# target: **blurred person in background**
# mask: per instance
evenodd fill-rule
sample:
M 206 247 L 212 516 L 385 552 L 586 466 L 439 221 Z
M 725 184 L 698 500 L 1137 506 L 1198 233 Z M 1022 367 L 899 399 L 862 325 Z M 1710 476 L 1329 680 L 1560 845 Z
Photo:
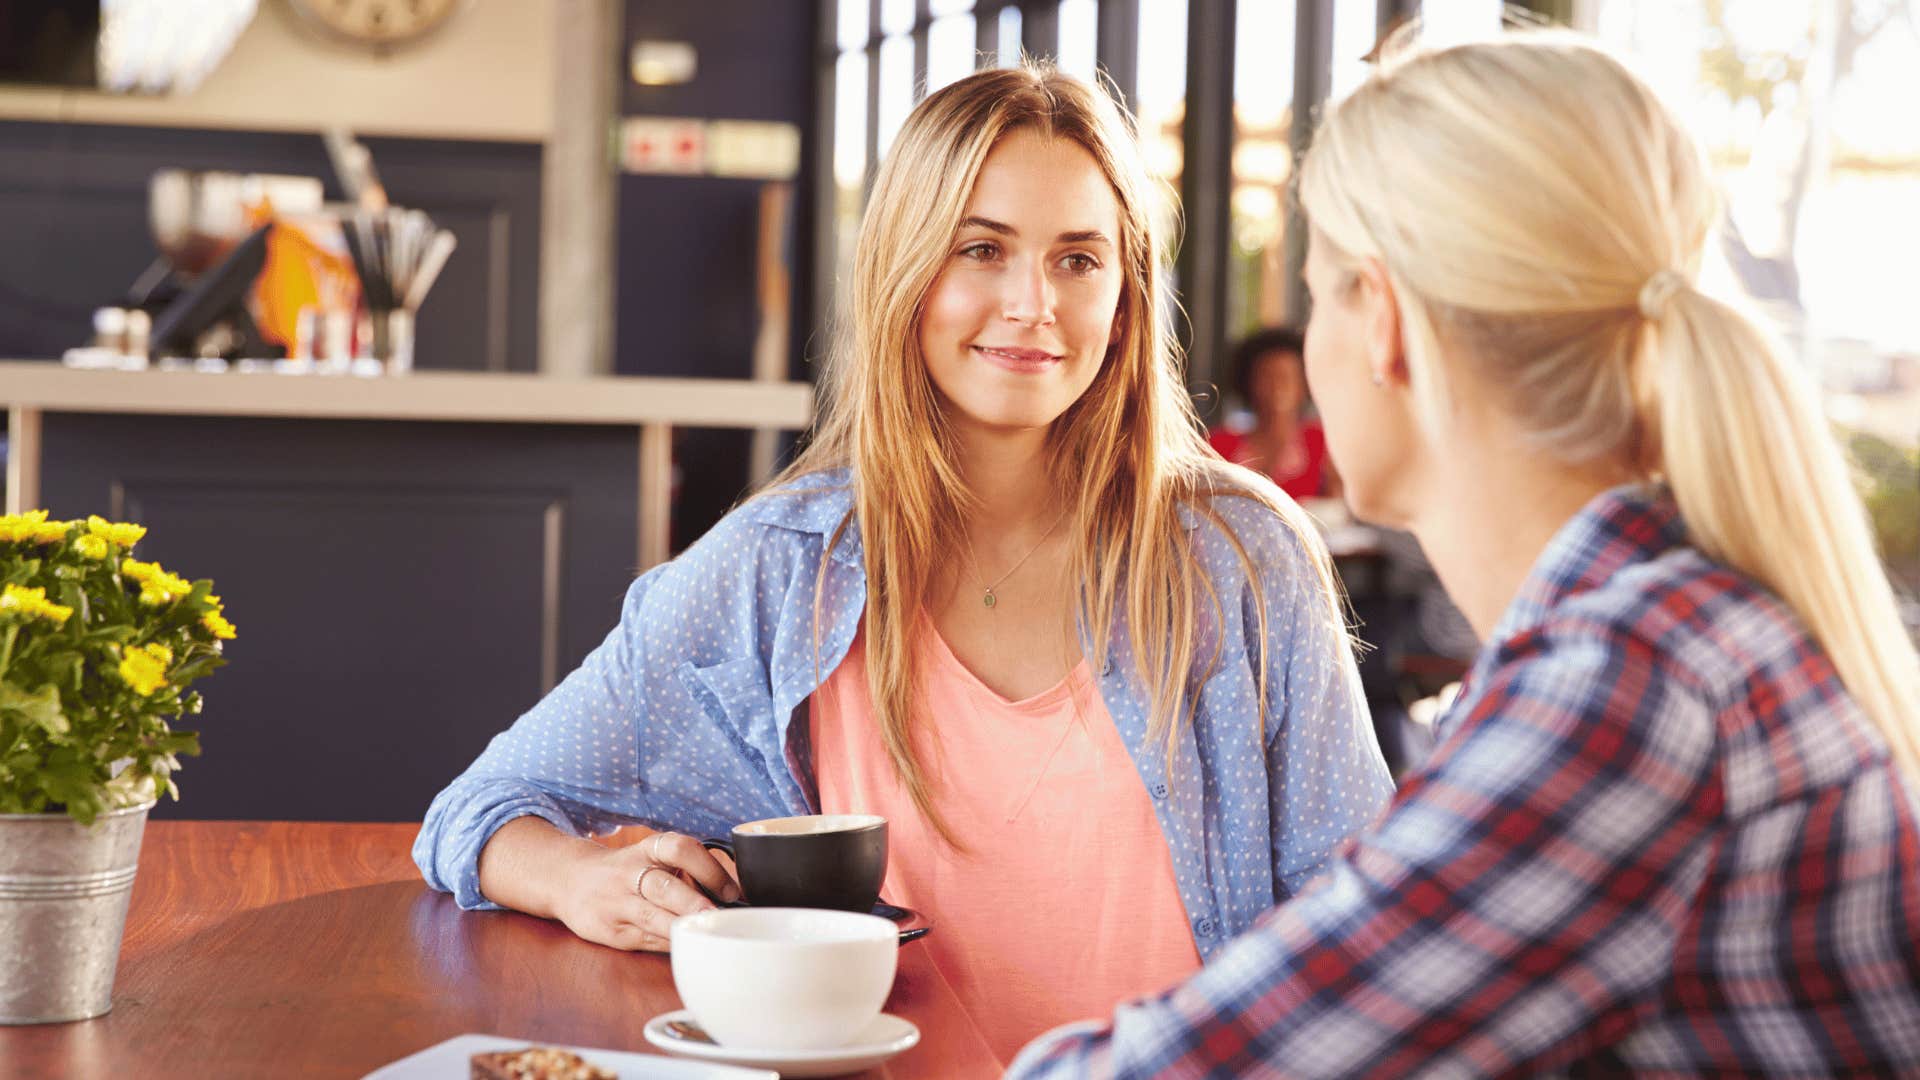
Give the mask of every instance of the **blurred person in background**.
M 1356 515 L 1411 529 L 1485 645 L 1440 728 L 1434 755 L 1405 782 L 1384 820 L 1361 835 L 1305 895 L 1283 904 L 1176 991 L 1038 1041 L 1014 1066 L 1018 1077 L 1534 1075 L 1920 1075 L 1920 660 L 1903 629 L 1858 496 L 1813 387 L 1748 315 L 1695 287 L 1718 204 L 1702 152 L 1669 110 L 1624 66 L 1576 35 L 1541 32 L 1392 59 L 1327 115 L 1301 168 L 1301 202 L 1310 222 L 1308 372 Z
M 1338 496 L 1338 481 L 1327 459 L 1325 434 L 1318 419 L 1311 414 L 1304 368 L 1304 342 L 1299 330 L 1278 327 L 1261 330 L 1236 343 L 1231 358 L 1233 384 L 1247 412 L 1227 419 L 1209 432 L 1209 442 L 1225 459 L 1264 474 L 1294 499 Z

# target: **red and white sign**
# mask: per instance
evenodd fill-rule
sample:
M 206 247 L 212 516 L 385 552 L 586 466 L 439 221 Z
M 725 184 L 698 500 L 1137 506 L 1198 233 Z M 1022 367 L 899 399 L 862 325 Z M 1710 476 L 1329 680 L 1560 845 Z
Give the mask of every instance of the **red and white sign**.
M 705 122 L 697 119 L 650 117 L 628 117 L 622 123 L 621 154 L 622 167 L 626 172 L 665 174 L 700 174 L 706 170 L 707 156 Z

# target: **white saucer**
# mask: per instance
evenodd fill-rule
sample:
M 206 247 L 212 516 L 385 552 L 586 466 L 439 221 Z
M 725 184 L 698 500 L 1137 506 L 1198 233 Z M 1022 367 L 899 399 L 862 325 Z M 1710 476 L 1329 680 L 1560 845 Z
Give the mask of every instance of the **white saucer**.
M 909 1020 L 884 1012 L 848 1045 L 824 1050 L 755 1050 L 726 1047 L 690 1039 L 670 1031 L 667 1026 L 671 1022 L 696 1023 L 690 1010 L 679 1010 L 654 1017 L 645 1026 L 643 1033 L 649 1043 L 670 1053 L 714 1062 L 776 1070 L 783 1079 L 838 1076 L 867 1069 L 916 1045 L 921 1037 L 919 1029 Z

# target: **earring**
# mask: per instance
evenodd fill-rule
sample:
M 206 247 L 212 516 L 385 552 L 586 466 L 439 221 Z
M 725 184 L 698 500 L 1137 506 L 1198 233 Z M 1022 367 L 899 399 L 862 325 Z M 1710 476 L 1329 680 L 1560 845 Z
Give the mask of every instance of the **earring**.
M 1383 387 L 1386 383 L 1383 375 L 1376 370 L 1371 376 L 1371 382 L 1376 387 Z

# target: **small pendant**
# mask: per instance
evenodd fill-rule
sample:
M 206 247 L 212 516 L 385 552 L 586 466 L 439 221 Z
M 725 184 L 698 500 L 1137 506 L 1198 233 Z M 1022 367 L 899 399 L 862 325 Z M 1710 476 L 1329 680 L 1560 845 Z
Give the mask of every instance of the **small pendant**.
M 993 608 L 997 602 L 993 592 L 990 590 L 984 594 L 984 605 L 988 608 Z

